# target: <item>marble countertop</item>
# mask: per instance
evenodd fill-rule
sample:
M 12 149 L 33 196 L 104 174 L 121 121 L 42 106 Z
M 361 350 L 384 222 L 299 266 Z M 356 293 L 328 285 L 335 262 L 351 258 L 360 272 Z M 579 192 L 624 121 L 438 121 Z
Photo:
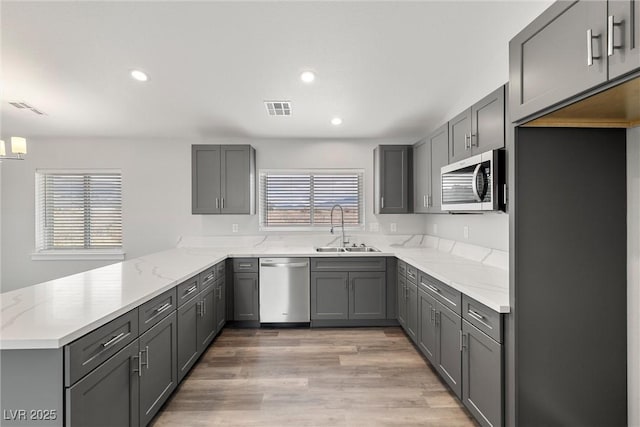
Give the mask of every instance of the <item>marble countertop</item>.
M 509 313 L 508 271 L 493 265 L 505 265 L 504 254 L 471 250 L 460 245 L 459 251 L 430 247 L 408 247 L 403 244 L 375 244 L 381 252 L 363 253 L 318 253 L 307 243 L 283 242 L 267 245 L 256 244 L 231 247 L 180 247 L 0 294 L 1 323 L 0 328 L 0 349 L 32 349 L 59 348 L 136 307 L 198 273 L 229 257 L 299 256 L 313 257 L 395 256 L 501 313 Z

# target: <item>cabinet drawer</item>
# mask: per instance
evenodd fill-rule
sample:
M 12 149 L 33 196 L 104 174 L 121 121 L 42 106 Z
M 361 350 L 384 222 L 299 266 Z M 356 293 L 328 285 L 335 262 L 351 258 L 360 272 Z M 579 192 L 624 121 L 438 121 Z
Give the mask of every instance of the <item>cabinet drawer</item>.
M 216 278 L 219 279 L 224 278 L 226 274 L 225 269 L 226 271 L 226 261 L 222 261 L 216 265 Z
M 406 277 L 406 271 L 407 265 L 404 261 L 398 260 L 397 269 L 398 267 L 398 275 Z
M 138 310 L 137 308 L 125 314 L 80 338 L 65 347 L 65 386 L 70 386 L 90 372 L 138 337 Z
M 195 276 L 180 284 L 176 287 L 177 291 L 177 297 L 178 307 L 189 301 L 198 294 L 200 288 L 199 285 L 198 276 Z
M 445 306 L 455 312 L 456 314 L 461 315 L 461 311 L 462 294 L 458 291 L 443 283 L 423 272 L 419 270 L 419 280 L 418 284 L 421 289 L 432 295 Z
M 172 312 L 176 310 L 177 306 L 176 295 L 176 289 L 175 287 L 159 295 L 145 303 L 138 308 L 139 318 L 139 334 L 141 334 L 153 326 Z
M 466 295 L 462 295 L 462 315 L 464 319 L 498 342 L 502 343 L 502 316 L 493 310 L 469 297 Z
M 234 258 L 233 261 L 233 268 L 234 272 L 259 272 L 259 262 L 257 258 Z
M 346 271 L 350 272 L 367 271 L 386 271 L 386 259 L 383 257 L 368 257 L 348 258 L 311 258 L 311 271 Z
M 406 267 L 406 273 L 407 281 L 413 283 L 413 284 L 417 284 L 418 276 L 418 272 L 417 268 L 407 264 Z
M 214 282 L 216 278 L 216 267 L 214 266 L 205 270 L 199 274 L 199 288 L 203 289 L 204 288 L 208 286 Z

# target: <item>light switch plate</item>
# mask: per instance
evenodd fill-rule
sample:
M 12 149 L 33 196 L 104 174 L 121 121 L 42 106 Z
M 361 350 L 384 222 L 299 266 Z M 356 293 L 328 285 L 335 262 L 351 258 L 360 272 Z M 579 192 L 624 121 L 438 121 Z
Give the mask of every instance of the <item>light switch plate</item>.
M 232 224 L 232 232 L 236 233 L 236 231 L 237 233 L 239 229 L 238 224 Z
M 397 224 L 395 223 L 391 223 L 390 226 L 390 231 L 392 232 L 396 232 L 397 230 Z
M 432 228 L 433 230 L 433 234 L 436 235 L 438 234 L 438 224 L 434 223 Z
M 468 239 L 469 237 L 469 227 L 465 225 L 463 228 L 463 234 L 465 239 Z

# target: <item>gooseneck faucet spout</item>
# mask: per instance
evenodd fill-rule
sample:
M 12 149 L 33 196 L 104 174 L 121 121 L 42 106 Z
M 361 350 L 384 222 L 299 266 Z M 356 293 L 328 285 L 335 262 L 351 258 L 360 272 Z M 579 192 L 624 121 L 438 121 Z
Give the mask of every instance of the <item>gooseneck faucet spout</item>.
M 331 224 L 330 233 L 334 234 L 333 214 L 335 209 L 339 208 L 341 212 L 341 222 L 342 236 L 341 247 L 344 247 L 348 242 L 346 239 L 344 225 L 344 212 L 343 207 L 339 204 L 335 204 L 332 208 L 330 214 L 330 226 Z

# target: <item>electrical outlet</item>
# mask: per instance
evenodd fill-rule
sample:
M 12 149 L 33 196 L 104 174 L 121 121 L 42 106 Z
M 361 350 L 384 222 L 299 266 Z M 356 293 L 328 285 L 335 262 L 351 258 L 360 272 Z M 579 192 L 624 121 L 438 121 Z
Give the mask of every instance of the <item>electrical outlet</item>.
M 232 231 L 233 233 L 237 233 L 239 229 L 238 224 L 232 224 Z
M 369 224 L 369 231 L 372 232 L 379 232 L 379 223 L 375 222 L 373 222 Z
M 437 235 L 438 233 L 438 224 L 434 223 L 432 228 L 433 232 L 433 235 Z
M 463 234 L 465 239 L 468 239 L 469 237 L 469 227 L 465 225 L 463 228 Z
M 393 232 L 397 232 L 397 224 L 395 223 L 391 223 L 390 226 L 390 231 Z

